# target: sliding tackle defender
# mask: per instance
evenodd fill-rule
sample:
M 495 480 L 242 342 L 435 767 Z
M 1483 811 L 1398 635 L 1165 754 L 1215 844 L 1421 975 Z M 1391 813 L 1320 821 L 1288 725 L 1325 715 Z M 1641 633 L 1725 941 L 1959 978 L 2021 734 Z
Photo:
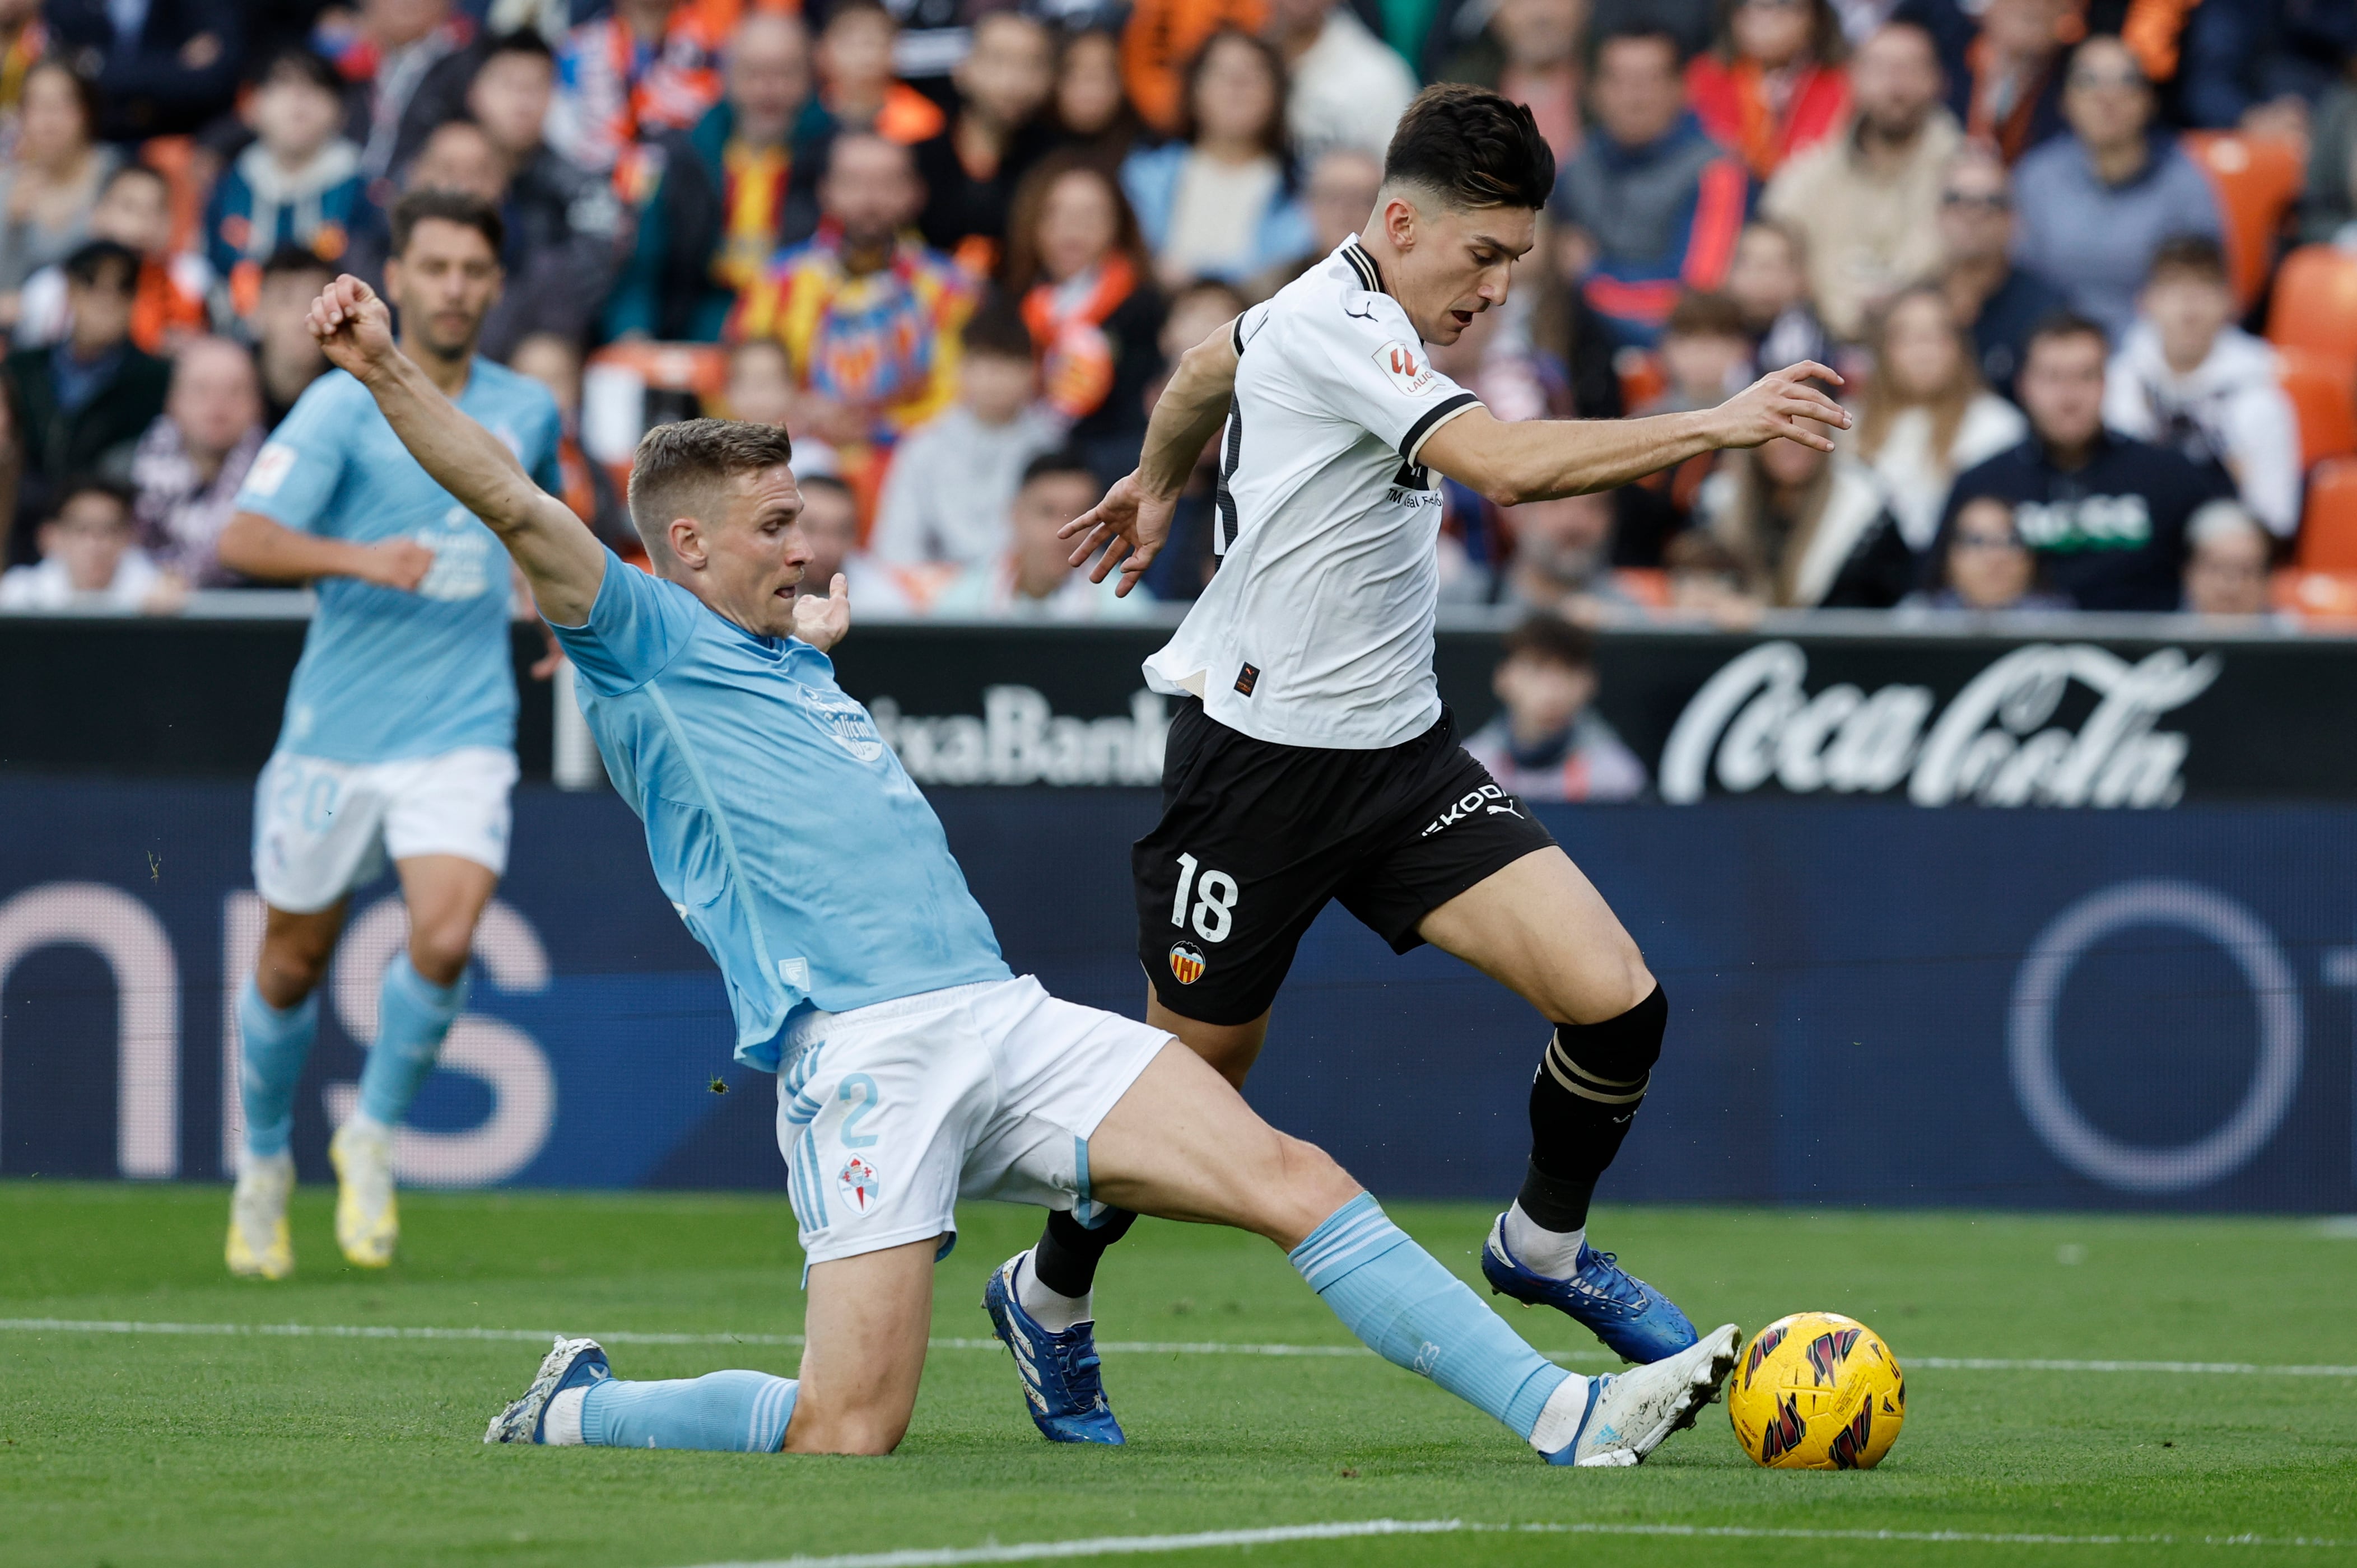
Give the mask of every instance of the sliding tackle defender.
M 310 321 L 332 360 L 364 383 L 404 445 L 503 542 L 576 666 L 586 718 L 617 786 L 641 817 L 658 884 L 725 974 L 742 1060 L 777 1074 L 780 1139 L 807 1265 L 806 1344 L 797 1380 L 739 1369 L 658 1383 L 618 1380 L 594 1340 L 559 1339 L 525 1392 L 491 1421 L 485 1441 L 764 1451 L 888 1453 L 908 1428 L 926 1351 L 936 1264 L 954 1242 L 958 1197 L 1011 1197 L 1062 1209 L 1102 1201 L 1173 1219 L 1230 1224 L 1274 1240 L 1343 1322 L 1372 1348 L 1495 1416 L 1555 1464 L 1633 1465 L 1707 1402 L 1737 1354 L 1732 1324 L 1673 1359 L 1615 1377 L 1584 1378 L 1547 1362 L 1407 1236 L 1323 1153 L 1268 1128 L 1217 1072 L 1160 1029 L 1060 1001 L 1008 970 L 928 804 L 824 656 L 850 625 L 845 578 L 823 599 L 795 596 L 810 554 L 785 431 L 736 421 L 695 420 L 654 428 L 638 448 L 629 503 L 653 571 L 622 564 L 392 342 L 384 305 L 350 276 L 321 295 Z

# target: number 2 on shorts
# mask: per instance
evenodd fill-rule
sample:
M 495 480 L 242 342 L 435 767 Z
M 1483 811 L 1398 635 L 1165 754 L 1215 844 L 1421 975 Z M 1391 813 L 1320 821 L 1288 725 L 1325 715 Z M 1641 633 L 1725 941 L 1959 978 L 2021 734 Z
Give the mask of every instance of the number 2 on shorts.
M 1238 897 L 1238 885 L 1229 874 L 1216 870 L 1204 870 L 1198 875 L 1198 862 L 1192 854 L 1181 854 L 1177 857 L 1180 871 L 1170 918 L 1173 925 L 1185 929 L 1189 926 L 1188 908 L 1190 890 L 1198 896 L 1192 913 L 1192 929 L 1204 941 L 1217 943 L 1226 939 L 1232 927 L 1232 914 Z

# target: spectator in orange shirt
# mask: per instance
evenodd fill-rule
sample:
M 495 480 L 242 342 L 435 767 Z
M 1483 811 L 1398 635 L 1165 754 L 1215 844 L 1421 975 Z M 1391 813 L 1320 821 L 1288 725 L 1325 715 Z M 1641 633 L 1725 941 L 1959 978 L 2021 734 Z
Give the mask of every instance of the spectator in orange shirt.
M 1068 153 L 1047 158 L 1027 179 L 1015 203 L 1004 284 L 1017 302 L 1039 358 L 1043 397 L 1050 408 L 1072 422 L 1071 436 L 1103 476 L 1117 477 L 1135 465 L 1146 424 L 1144 388 L 1161 367 L 1158 336 L 1164 311 L 1135 216 L 1111 174 Z
M 132 320 L 132 341 L 150 354 L 168 354 L 179 340 L 207 328 L 206 300 L 213 275 L 200 254 L 170 250 L 172 221 L 169 189 L 163 175 L 143 164 L 124 164 L 109 176 L 88 223 L 91 237 L 120 242 L 142 257 Z M 57 341 L 68 332 L 65 282 L 61 267 L 50 266 L 28 278 L 22 295 L 16 342 L 27 347 Z
M 1732 0 L 1713 49 L 1692 59 L 1686 69 L 1687 93 L 1695 112 L 1713 138 L 1741 156 L 1755 179 L 1765 181 L 1793 154 L 1840 130 L 1849 107 L 1848 83 L 1841 66 L 1846 49 L 1843 31 L 1830 0 Z
M 722 91 L 720 58 L 725 38 L 706 7 L 678 0 L 617 0 L 611 14 L 572 28 L 556 50 L 556 97 L 550 121 L 549 145 L 584 168 L 596 172 L 614 171 L 625 199 L 637 198 L 642 175 L 630 151 L 641 138 L 654 132 L 689 130 L 719 99 Z
M 894 142 L 911 146 L 942 133 L 948 119 L 932 100 L 895 78 L 893 61 L 899 28 L 890 12 L 876 0 L 845 0 L 832 10 L 816 43 L 816 63 L 821 84 L 821 102 L 836 128 L 868 131 Z

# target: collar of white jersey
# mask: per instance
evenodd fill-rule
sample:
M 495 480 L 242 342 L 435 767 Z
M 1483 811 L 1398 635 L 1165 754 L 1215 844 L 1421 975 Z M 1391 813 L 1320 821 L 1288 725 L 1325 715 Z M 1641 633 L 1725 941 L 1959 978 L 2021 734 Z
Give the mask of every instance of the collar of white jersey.
M 1357 276 L 1362 288 L 1371 293 L 1385 293 L 1380 269 L 1372 256 L 1365 250 L 1357 234 L 1353 233 L 1338 247 L 1336 252 L 1352 270 Z

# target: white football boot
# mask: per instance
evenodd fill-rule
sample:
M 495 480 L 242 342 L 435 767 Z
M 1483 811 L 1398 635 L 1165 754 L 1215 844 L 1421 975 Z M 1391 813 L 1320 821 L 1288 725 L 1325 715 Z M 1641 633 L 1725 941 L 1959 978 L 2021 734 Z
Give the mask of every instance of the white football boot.
M 291 1155 L 283 1153 L 271 1156 L 242 1155 L 240 1172 L 235 1185 L 226 1246 L 226 1262 L 232 1274 L 274 1281 L 288 1277 L 294 1267 L 286 1210 L 295 1176 Z
M 1566 1379 L 1543 1412 L 1530 1440 L 1550 1464 L 1587 1466 L 1636 1466 L 1676 1431 L 1690 1424 L 1712 1399 L 1738 1359 L 1740 1333 L 1731 1323 L 1702 1336 L 1693 1347 L 1664 1359 L 1591 1380 Z
M 393 1170 L 393 1132 L 355 1116 L 336 1133 L 328 1150 L 339 1178 L 339 1188 L 335 1218 L 338 1243 L 348 1262 L 363 1268 L 383 1268 L 390 1263 L 397 1242 L 399 1228 Z

